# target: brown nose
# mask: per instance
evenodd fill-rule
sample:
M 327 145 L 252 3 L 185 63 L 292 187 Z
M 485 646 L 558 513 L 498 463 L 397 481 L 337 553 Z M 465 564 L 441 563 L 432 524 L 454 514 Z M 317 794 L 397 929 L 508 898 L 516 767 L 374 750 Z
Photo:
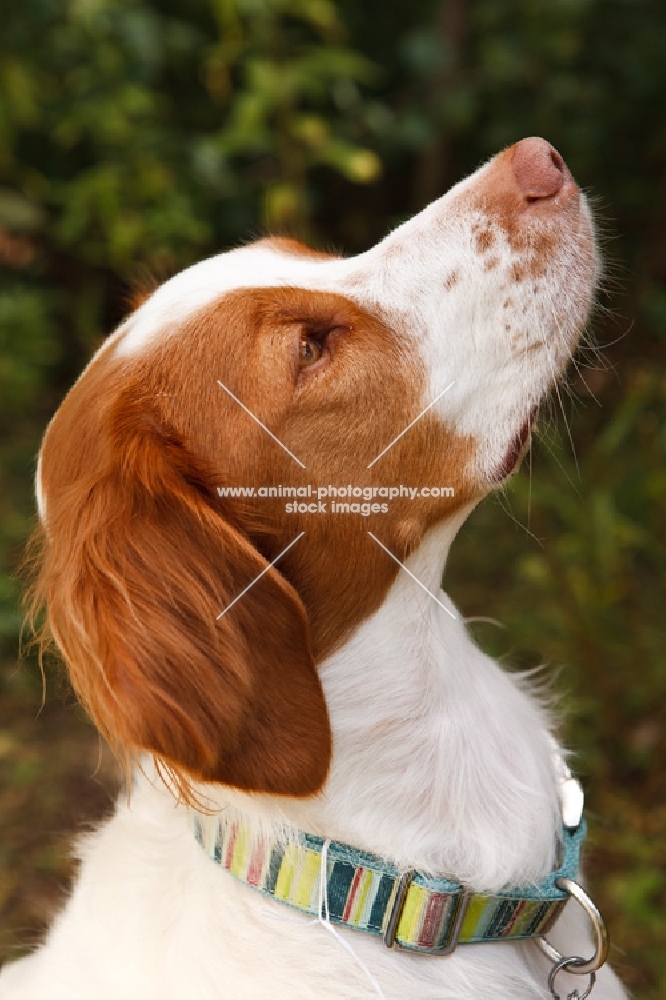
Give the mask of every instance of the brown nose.
M 571 175 L 562 157 L 546 140 L 536 137 L 532 137 L 521 140 L 514 147 L 512 165 L 514 176 L 526 200 L 531 201 L 551 198 L 558 194 L 566 180 L 571 180 Z

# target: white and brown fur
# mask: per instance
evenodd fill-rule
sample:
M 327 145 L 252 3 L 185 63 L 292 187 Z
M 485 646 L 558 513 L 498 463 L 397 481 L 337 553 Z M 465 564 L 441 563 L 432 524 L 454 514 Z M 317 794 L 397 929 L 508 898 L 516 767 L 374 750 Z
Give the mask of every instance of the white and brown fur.
M 367 534 L 369 529 L 445 604 L 440 582 L 450 543 L 473 506 L 512 472 L 525 452 L 531 418 L 574 351 L 590 307 L 598 271 L 590 211 L 561 158 L 544 140 L 528 139 L 506 150 L 370 250 L 350 260 L 317 254 L 289 241 L 265 240 L 204 261 L 163 284 L 108 339 L 63 403 L 43 439 L 37 486 L 43 541 L 34 601 L 47 605 L 49 624 L 78 692 L 100 729 L 124 758 L 140 760 L 112 818 L 79 844 L 81 867 L 70 898 L 37 952 L 0 972 L 0 1000 L 297 1000 L 370 997 L 374 987 L 348 953 L 322 927 L 262 897 L 212 864 L 187 829 L 184 800 L 203 799 L 215 810 L 232 804 L 264 827 L 295 827 L 377 853 L 405 867 L 452 873 L 475 890 L 540 881 L 555 865 L 561 821 L 548 713 L 524 680 L 506 672 L 472 643 L 459 616 L 451 618 Z M 546 1000 L 549 965 L 532 943 L 462 945 L 446 960 L 389 951 L 374 937 L 342 930 L 389 1000 Z M 243 505 L 218 498 L 217 485 L 307 483 L 454 485 L 456 498 L 393 501 L 387 514 L 333 518 L 286 514 L 283 504 Z M 586 954 L 591 948 L 584 920 L 571 903 L 553 932 L 552 941 L 565 954 Z M 221 620 L 216 617 L 301 530 L 305 536 Z M 593 1000 L 618 1000 L 626 994 L 607 967 L 600 972 Z M 217 383 L 218 378 L 306 465 L 304 471 Z M 369 471 L 367 465 L 453 380 L 454 385 Z M 315 340 L 321 355 L 312 365 L 299 365 L 299 347 Z M 563 975 L 559 990 L 582 989 L 588 980 Z

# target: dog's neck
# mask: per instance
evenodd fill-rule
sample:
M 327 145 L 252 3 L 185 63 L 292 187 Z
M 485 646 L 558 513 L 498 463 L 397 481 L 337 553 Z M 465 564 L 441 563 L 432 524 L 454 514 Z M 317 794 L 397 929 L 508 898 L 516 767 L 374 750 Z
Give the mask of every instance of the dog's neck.
M 453 618 L 404 571 L 400 571 L 380 609 L 367 619 L 344 645 L 319 666 L 333 728 L 334 754 L 329 778 L 321 795 L 309 800 L 280 799 L 223 792 L 214 794 L 216 804 L 232 803 L 261 822 L 281 822 L 394 859 L 403 865 L 451 873 L 478 890 L 537 881 L 554 866 L 560 817 L 547 712 L 520 679 L 504 671 L 473 644 L 456 609 L 440 588 L 444 561 L 459 524 L 446 523 L 431 532 L 405 565 L 457 617 Z

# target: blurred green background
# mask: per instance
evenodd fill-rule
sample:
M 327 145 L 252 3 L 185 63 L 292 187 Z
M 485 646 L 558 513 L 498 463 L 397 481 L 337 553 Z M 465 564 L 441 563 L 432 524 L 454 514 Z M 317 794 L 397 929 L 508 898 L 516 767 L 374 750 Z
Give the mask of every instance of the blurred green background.
M 48 669 L 44 709 L 39 669 L 30 658 L 17 667 L 21 583 L 16 571 L 33 517 L 32 480 L 40 433 L 93 349 L 127 311 L 134 286 L 270 230 L 350 253 L 364 249 L 503 146 L 529 134 L 545 135 L 559 150 L 596 206 L 607 274 L 591 329 L 595 345 L 582 351 L 535 445 L 531 462 L 506 491 L 481 505 L 454 546 L 445 584 L 466 615 L 493 617 L 504 625 L 474 624 L 480 643 L 518 668 L 545 663 L 557 669 L 568 740 L 588 796 L 590 886 L 611 927 L 614 963 L 638 999 L 653 1000 L 666 996 L 666 607 L 665 598 L 666 430 L 666 4 L 661 0 L 99 0 L 23 0 L 3 7 L 0 40 L 0 584 L 0 962 L 37 938 L 67 886 L 70 833 L 111 808 L 116 773 L 56 668 Z

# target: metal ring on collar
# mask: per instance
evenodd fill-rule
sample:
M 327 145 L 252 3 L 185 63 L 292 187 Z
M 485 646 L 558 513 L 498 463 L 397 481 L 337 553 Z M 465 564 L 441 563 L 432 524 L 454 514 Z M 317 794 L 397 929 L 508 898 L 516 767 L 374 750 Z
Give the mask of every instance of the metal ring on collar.
M 590 919 L 594 934 L 595 952 L 589 960 L 581 957 L 565 957 L 547 941 L 545 937 L 538 937 L 536 941 L 544 955 L 556 964 L 566 963 L 567 971 L 574 974 L 581 975 L 593 973 L 603 965 L 607 958 L 609 946 L 609 939 L 604 920 L 600 912 L 590 897 L 579 884 L 569 878 L 558 878 L 555 883 L 558 888 L 566 892 L 580 904 Z
M 548 986 L 553 1000 L 561 1000 L 560 996 L 557 992 L 555 986 L 555 981 L 557 974 L 561 971 L 575 972 L 579 971 L 569 967 L 575 965 L 576 959 L 570 958 L 565 958 L 556 964 L 552 968 L 548 978 Z M 594 987 L 596 979 L 596 973 L 593 971 L 589 973 L 590 981 L 587 988 L 584 993 L 580 994 L 577 989 L 567 995 L 568 1000 L 586 1000 Z

